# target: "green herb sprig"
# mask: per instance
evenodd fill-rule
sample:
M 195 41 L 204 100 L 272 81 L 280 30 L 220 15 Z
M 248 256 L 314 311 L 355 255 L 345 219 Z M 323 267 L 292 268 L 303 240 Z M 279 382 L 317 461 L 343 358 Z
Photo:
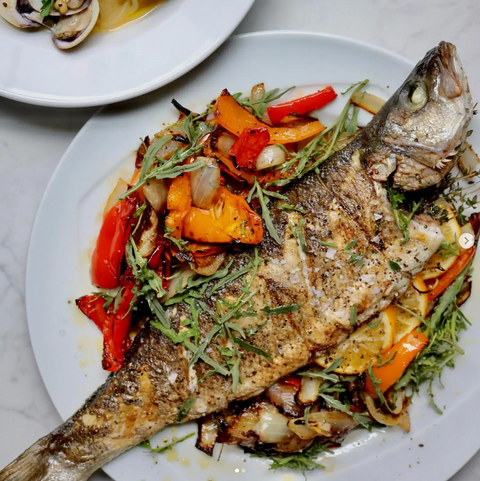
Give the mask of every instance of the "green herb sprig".
M 246 99 L 242 99 L 242 94 L 241 92 L 233 94 L 232 96 L 238 103 L 244 107 L 250 108 L 255 116 L 260 119 L 262 119 L 265 111 L 269 103 L 280 98 L 288 92 L 295 88 L 295 86 L 293 86 L 281 92 L 279 88 L 276 88 L 270 91 L 264 93 L 264 95 L 258 99 L 254 100 Z

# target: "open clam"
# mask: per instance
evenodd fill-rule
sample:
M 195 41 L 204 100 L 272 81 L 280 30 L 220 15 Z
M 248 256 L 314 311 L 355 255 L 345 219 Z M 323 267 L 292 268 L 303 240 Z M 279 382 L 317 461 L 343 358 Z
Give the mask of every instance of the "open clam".
M 98 0 L 65 0 L 64 5 L 65 11 L 59 11 L 53 0 L 51 4 L 51 9 L 45 17 L 45 11 L 42 12 L 43 6 L 42 0 L 0 0 L 0 14 L 6 21 L 15 26 L 21 28 L 36 28 L 43 26 L 50 28 L 52 35 L 52 40 L 57 47 L 63 50 L 72 48 L 82 42 L 90 33 L 93 29 L 98 19 L 99 13 L 99 5 Z
M 65 0 L 65 5 L 67 9 L 64 14 L 59 12 L 61 11 L 56 10 L 53 5 L 49 13 L 48 12 L 48 17 L 57 17 L 62 15 L 65 16 L 71 16 L 76 14 L 88 8 L 92 0 Z M 42 0 L 23 0 L 29 2 L 33 9 L 41 13 L 42 7 Z
M 43 22 L 40 11 L 35 9 L 28 0 L 0 0 L 0 15 L 8 22 L 18 28 L 39 28 Z
M 51 30 L 53 43 L 59 48 L 63 50 L 69 49 L 81 43 L 92 31 L 98 19 L 99 13 L 99 4 L 98 0 L 91 0 L 88 6 L 80 12 L 70 16 L 61 16 L 57 18 Z

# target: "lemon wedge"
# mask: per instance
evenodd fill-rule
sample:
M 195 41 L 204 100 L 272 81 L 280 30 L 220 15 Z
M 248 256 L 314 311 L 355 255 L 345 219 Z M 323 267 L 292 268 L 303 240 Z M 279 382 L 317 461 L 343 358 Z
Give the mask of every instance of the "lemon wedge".
M 326 368 L 332 364 L 337 358 L 343 358 L 342 362 L 334 372 L 340 374 L 359 374 L 367 370 L 369 363 L 375 359 L 378 354 L 392 346 L 396 333 L 396 315 L 394 307 L 390 306 L 370 321 L 362 325 L 344 341 L 336 346 L 320 352 L 315 362 L 322 367 Z
M 458 251 L 458 242 L 462 232 L 452 209 L 445 200 L 440 199 L 435 202 L 436 206 L 446 212 L 446 220 L 443 221 L 440 226 L 441 231 L 445 238 L 444 242 Z M 455 262 L 458 256 L 445 253 L 446 255 L 437 252 L 429 259 L 420 275 L 424 279 L 432 279 L 440 276 L 450 268 Z

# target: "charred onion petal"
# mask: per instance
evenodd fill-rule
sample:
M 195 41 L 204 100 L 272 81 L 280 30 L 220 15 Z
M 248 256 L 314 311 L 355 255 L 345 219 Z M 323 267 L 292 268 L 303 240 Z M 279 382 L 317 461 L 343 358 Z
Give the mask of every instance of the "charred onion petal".
M 152 207 L 157 213 L 161 213 L 165 211 L 167 203 L 168 190 L 165 179 L 158 179 L 154 178 L 145 184 L 143 188 L 144 195 Z
M 204 166 L 190 173 L 191 190 L 192 198 L 192 203 L 197 207 L 205 209 L 210 208 L 218 197 L 220 185 L 220 169 L 216 160 L 206 157 L 199 156 L 201 157 L 197 157 L 196 162 L 204 162 Z
M 205 276 L 209 276 L 214 274 L 220 268 L 223 263 L 225 259 L 226 253 L 220 253 L 215 255 L 200 257 L 195 257 L 194 260 L 193 270 L 198 274 Z
M 213 456 L 213 450 L 219 434 L 219 422 L 213 415 L 208 415 L 200 421 L 199 426 L 198 436 L 196 444 L 197 448 L 202 451 L 209 456 Z

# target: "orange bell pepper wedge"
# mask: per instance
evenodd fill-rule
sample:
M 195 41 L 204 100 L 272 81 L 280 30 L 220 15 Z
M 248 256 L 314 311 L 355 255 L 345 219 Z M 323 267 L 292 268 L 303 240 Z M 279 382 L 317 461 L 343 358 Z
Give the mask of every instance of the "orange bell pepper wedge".
M 268 129 L 270 136 L 269 144 L 281 144 L 294 143 L 316 135 L 324 130 L 324 126 L 318 121 L 314 121 L 295 127 L 272 127 L 264 123 L 245 109 L 225 90 L 224 90 L 217 100 L 214 110 L 214 115 L 217 122 L 227 130 L 235 135 L 240 136 L 245 129 L 249 129 L 262 127 Z
M 475 251 L 475 247 L 472 247 L 459 256 L 454 264 L 439 278 L 437 283 L 433 289 L 429 291 L 427 295 L 429 301 L 433 302 L 436 298 L 446 290 L 449 285 L 453 283 L 453 282 L 467 265 L 473 256 Z
M 386 361 L 394 356 L 392 360 L 383 365 L 371 367 L 373 374 L 380 382 L 378 387 L 382 393 L 395 384 L 402 375 L 409 364 L 413 361 L 417 354 L 429 344 L 429 339 L 423 332 L 415 330 L 406 335 L 402 338 L 388 350 L 382 354 L 382 361 Z M 377 398 L 373 382 L 367 373 L 365 387 L 368 393 L 373 397 Z
M 173 179 L 168 192 L 167 199 L 167 207 L 169 213 L 165 221 L 165 226 L 172 230 L 171 237 L 180 238 L 182 234 L 184 220 L 190 209 L 192 204 L 190 180 L 188 176 L 184 175 Z
M 247 244 L 256 244 L 260 243 L 263 237 L 263 229 L 261 217 L 252 210 L 248 204 L 242 197 L 233 194 L 221 186 L 220 199 L 211 209 L 201 209 L 196 207 L 192 207 L 185 218 L 183 224 L 183 237 L 199 242 L 210 243 L 228 243 L 235 241 Z

